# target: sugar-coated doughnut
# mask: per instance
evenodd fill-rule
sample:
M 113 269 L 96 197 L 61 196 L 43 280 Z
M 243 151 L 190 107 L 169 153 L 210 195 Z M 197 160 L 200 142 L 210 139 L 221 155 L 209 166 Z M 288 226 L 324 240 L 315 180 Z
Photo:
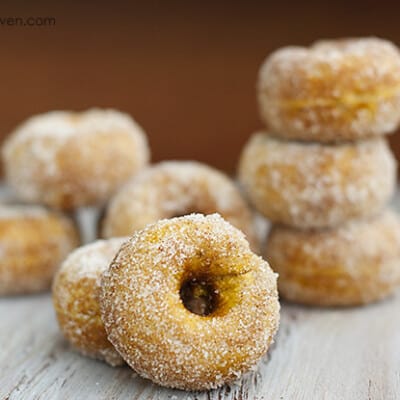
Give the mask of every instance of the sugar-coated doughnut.
M 318 230 L 298 230 L 290 227 L 276 226 L 272 228 L 266 247 L 265 257 L 275 271 L 279 273 L 279 288 L 281 296 L 291 301 L 312 305 L 333 306 L 347 306 L 373 302 L 388 296 L 400 286 L 400 219 L 395 213 L 387 211 L 379 216 L 371 219 L 350 222 L 334 229 Z
M 273 222 L 291 225 L 301 228 L 336 226 L 348 220 L 378 214 L 384 207 L 394 192 L 396 181 L 396 162 L 384 138 L 371 138 L 352 143 L 331 144 L 307 143 L 277 139 L 262 133 L 253 136 L 244 148 L 239 165 L 239 177 L 250 199 L 256 208 Z
M 79 248 L 70 254 L 63 263 L 54 280 L 53 287 L 53 302 L 60 328 L 67 340 L 81 353 L 87 356 L 105 361 L 110 365 L 115 366 L 123 364 L 123 360 L 108 340 L 100 314 L 100 309 L 98 296 L 100 289 L 101 275 L 106 270 L 121 246 L 126 239 L 120 238 L 114 238 L 105 241 L 101 240 Z
M 110 267 L 103 275 L 100 300 L 102 316 L 109 339 L 128 364 L 142 376 L 164 386 L 189 390 L 200 390 L 214 388 L 238 378 L 256 364 L 271 343 L 279 322 L 279 305 L 276 286 L 276 276 L 265 261 L 251 252 L 243 233 L 215 214 L 207 216 L 194 214 L 187 216 L 160 221 L 134 233 L 133 237 L 123 245 Z
M 56 111 L 31 117 L 14 131 L 6 141 L 3 150 L 3 156 L 7 181 L 22 199 L 29 202 L 42 203 L 61 209 L 71 209 L 81 206 L 90 205 L 104 202 L 124 183 L 148 162 L 149 154 L 146 137 L 141 128 L 126 114 L 112 110 L 91 109 L 83 112 Z
M 174 217 L 194 213 L 210 214 L 216 212 L 223 216 L 226 220 L 244 232 L 253 249 L 257 252 L 259 244 L 258 236 L 255 231 L 253 215 L 238 189 L 230 178 L 219 171 L 201 163 L 192 161 L 166 161 L 144 169 L 119 191 L 111 200 L 102 224 L 102 236 L 106 238 L 118 236 L 128 236 L 135 230 L 144 228 L 148 223 L 153 223 L 161 219 Z
M 0 247 L 1 251 L 0 270 L 0 295 L 26 294 L 49 289 L 53 276 L 59 265 L 72 249 L 79 244 L 79 236 L 76 228 L 72 221 L 58 213 L 49 211 L 42 207 L 36 206 L 10 205 L 0 205 Z
M 260 69 L 258 85 L 258 94 L 261 117 L 273 133 L 282 137 L 301 140 L 331 141 L 350 140 L 389 133 L 397 129 L 400 121 L 400 54 L 398 48 L 388 41 L 376 38 L 328 40 L 318 42 L 309 48 L 297 47 L 286 47 L 278 50 L 268 57 Z

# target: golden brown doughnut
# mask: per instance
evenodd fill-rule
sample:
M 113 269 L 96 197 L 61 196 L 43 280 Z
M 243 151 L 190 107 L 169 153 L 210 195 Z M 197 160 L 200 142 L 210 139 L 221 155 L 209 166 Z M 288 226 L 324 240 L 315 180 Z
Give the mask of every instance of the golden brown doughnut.
M 334 229 L 318 230 L 299 230 L 289 227 L 277 226 L 273 227 L 268 239 L 265 253 L 265 257 L 275 271 L 279 273 L 279 288 L 281 296 L 291 301 L 312 305 L 331 306 L 347 306 L 368 303 L 379 300 L 393 293 L 400 286 L 400 220 L 397 214 L 387 211 L 377 217 L 365 220 L 351 222 Z
M 3 150 L 3 156 L 7 180 L 21 198 L 27 202 L 43 203 L 56 208 L 67 209 L 104 202 L 124 183 L 148 162 L 149 154 L 146 137 L 141 128 L 126 114 L 112 110 L 91 109 L 83 112 L 56 111 L 31 117 L 14 131 L 6 141 Z
M 79 236 L 75 226 L 68 218 L 57 213 L 49 211 L 42 207 L 37 206 L 7 205 L 0 205 L 0 247 L 1 251 L 0 272 L 0 295 L 31 293 L 49 289 L 54 274 L 60 263 L 79 242 Z
M 200 390 L 218 387 L 226 382 L 234 380 L 253 367 L 267 350 L 277 329 L 279 317 L 279 305 L 276 287 L 276 276 L 263 259 L 252 253 L 243 234 L 216 214 L 207 216 L 194 214 L 187 216 L 160 221 L 134 233 L 133 237 L 124 244 L 108 270 L 102 277 L 101 313 L 109 339 L 128 364 L 143 377 L 163 386 L 192 390 Z
M 118 236 L 128 236 L 138 229 L 142 229 L 149 223 L 153 223 L 161 219 L 185 215 L 195 212 L 204 214 L 219 213 L 229 222 L 244 232 L 254 250 L 258 252 L 259 244 L 258 238 L 254 226 L 254 217 L 238 189 L 227 176 L 215 169 L 203 164 L 192 161 L 166 161 L 143 170 L 119 191 L 111 201 L 105 215 L 102 225 L 102 236 L 106 238 Z
M 384 138 L 374 138 L 361 140 L 353 143 L 331 144 L 308 143 L 282 140 L 261 133 L 253 136 L 244 148 L 239 165 L 239 177 L 251 201 L 257 209 L 272 221 L 302 228 L 311 228 L 336 226 L 348 220 L 378 214 L 385 206 L 394 192 L 396 181 L 396 162 Z
M 98 241 L 79 248 L 69 255 L 62 265 L 55 278 L 53 285 L 53 302 L 60 328 L 67 340 L 81 353 L 87 356 L 105 361 L 110 365 L 115 366 L 123 364 L 123 360 L 108 340 L 101 318 L 98 297 L 100 288 L 101 274 L 106 270 L 119 249 L 126 239 L 120 238 L 115 238 L 105 241 Z
M 302 140 L 329 141 L 350 140 L 389 133 L 397 129 L 400 121 L 400 54 L 398 48 L 388 41 L 376 38 L 325 40 L 316 43 L 309 48 L 297 47 L 287 47 L 277 50 L 268 57 L 260 69 L 258 85 L 258 94 L 261 117 L 273 133 L 281 137 Z

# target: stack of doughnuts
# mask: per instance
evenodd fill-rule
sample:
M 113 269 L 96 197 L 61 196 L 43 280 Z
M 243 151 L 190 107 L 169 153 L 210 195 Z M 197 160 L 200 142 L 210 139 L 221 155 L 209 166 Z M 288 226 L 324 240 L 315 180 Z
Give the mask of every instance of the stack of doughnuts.
M 400 283 L 400 219 L 386 207 L 394 192 L 396 183 L 396 162 L 384 135 L 396 130 L 400 122 L 400 52 L 391 42 L 375 38 L 319 41 L 308 48 L 296 47 L 281 48 L 268 57 L 260 69 L 258 85 L 258 98 L 261 117 L 267 128 L 251 136 L 242 153 L 239 165 L 239 178 L 248 197 L 255 208 L 273 223 L 263 254 L 278 274 L 280 294 L 286 299 L 304 304 L 330 306 L 348 306 L 376 301 L 393 293 Z
M 14 201 L 21 205 L 6 204 L 0 205 L 0 247 L 4 254 L 0 262 L 0 294 L 5 295 L 31 293 L 49 288 L 54 274 L 60 263 L 79 242 L 78 230 L 71 218 L 62 212 L 71 213 L 81 207 L 98 205 L 106 202 L 117 189 L 148 163 L 149 153 L 146 136 L 142 130 L 128 115 L 114 110 L 91 109 L 83 112 L 55 111 L 31 117 L 12 132 L 3 145 L 2 152 L 6 181 L 14 191 Z

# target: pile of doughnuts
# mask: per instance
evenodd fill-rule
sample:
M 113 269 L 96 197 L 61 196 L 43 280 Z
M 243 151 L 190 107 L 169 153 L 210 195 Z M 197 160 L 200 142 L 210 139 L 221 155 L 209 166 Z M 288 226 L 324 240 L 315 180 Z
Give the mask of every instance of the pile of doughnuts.
M 256 231 L 254 215 L 235 183 L 227 176 L 213 168 L 195 161 L 167 161 L 148 167 L 149 151 L 145 133 L 129 116 L 114 110 L 92 109 L 84 112 L 56 111 L 32 117 L 16 129 L 5 142 L 2 152 L 7 182 L 22 205 L 0 205 L 0 245 L 3 255 L 0 265 L 0 295 L 24 294 L 47 289 L 52 284 L 53 303 L 60 329 L 68 342 L 81 354 L 104 361 L 113 366 L 128 364 L 140 375 L 164 386 L 190 390 L 212 389 L 237 379 L 254 367 L 270 346 L 279 324 L 279 306 L 276 275 L 264 260 L 253 252 L 259 250 L 259 236 Z M 98 233 L 104 238 L 78 248 L 80 235 L 73 217 L 80 208 L 92 206 L 105 210 L 98 222 Z
M 2 153 L 7 181 L 22 205 L 0 205 L 0 245 L 3 257 L 0 263 L 0 295 L 43 291 L 52 284 L 54 306 L 61 331 L 73 347 L 81 353 L 116 366 L 126 363 L 141 376 L 163 386 L 188 390 L 212 389 L 238 379 L 255 365 L 270 347 L 279 324 L 279 307 L 276 270 L 279 274 L 279 288 L 283 298 L 310 305 L 347 306 L 373 302 L 392 294 L 400 284 L 400 218 L 387 207 L 396 185 L 396 163 L 384 135 L 392 132 L 400 125 L 400 52 L 392 43 L 374 38 L 317 42 L 309 48 L 290 47 L 276 51 L 264 62 L 259 75 L 258 98 L 265 129 L 253 135 L 243 150 L 238 169 L 239 180 L 253 207 L 273 223 L 262 253 L 271 265 L 258 255 L 261 239 L 255 227 L 254 213 L 231 178 L 206 165 L 192 161 L 167 161 L 148 166 L 150 154 L 145 133 L 128 115 L 114 110 L 93 109 L 83 112 L 60 111 L 34 116 L 18 127 L 5 142 Z M 88 205 L 103 209 L 96 228 L 102 239 L 78 248 L 80 236 L 71 214 Z
M 397 129 L 400 122 L 400 52 L 391 42 L 375 38 L 318 41 L 309 48 L 288 47 L 277 50 L 267 58 L 260 70 L 258 84 L 258 98 L 261 117 L 266 125 L 265 129 L 252 136 L 243 150 L 239 165 L 239 178 L 249 199 L 256 209 L 274 223 L 264 250 L 264 256 L 279 275 L 279 292 L 285 299 L 310 305 L 347 306 L 373 302 L 392 294 L 400 283 L 400 219 L 395 213 L 387 210 L 387 205 L 394 192 L 396 183 L 396 163 L 384 135 Z
M 62 261 L 80 243 L 80 235 L 74 220 L 70 214 L 82 207 L 104 204 L 118 188 L 148 163 L 149 155 L 146 136 L 140 127 L 126 114 L 113 110 L 91 109 L 83 112 L 54 111 L 31 117 L 12 132 L 6 140 L 2 149 L 2 155 L 7 184 L 14 190 L 12 204 L 0 204 L 0 245 L 3 255 L 0 261 L 0 294 L 5 295 L 25 294 L 49 289 L 55 272 Z
M 60 327 L 68 341 L 82 354 L 105 361 L 114 367 L 125 362 L 141 376 L 163 386 L 188 390 L 204 390 L 218 387 L 228 382 L 236 380 L 253 367 L 268 350 L 279 325 L 279 304 L 277 290 L 277 277 L 266 261 L 252 252 L 244 234 L 217 214 L 193 214 L 161 220 L 135 231 L 131 238 L 113 238 L 92 243 L 77 249 L 69 255 L 56 275 L 53 285 L 53 301 Z

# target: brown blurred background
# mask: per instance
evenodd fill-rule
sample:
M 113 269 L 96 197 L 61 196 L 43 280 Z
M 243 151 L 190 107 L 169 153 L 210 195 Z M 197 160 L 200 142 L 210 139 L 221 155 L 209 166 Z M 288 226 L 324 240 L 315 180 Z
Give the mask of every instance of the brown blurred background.
M 0 26 L 0 40 L 1 56 L 0 137 L 4 137 L 17 123 L 32 114 L 54 109 L 84 109 L 92 106 L 113 107 L 129 112 L 148 132 L 155 162 L 162 159 L 195 159 L 206 162 L 232 173 L 242 146 L 250 134 L 260 126 L 255 96 L 255 83 L 258 67 L 267 54 L 278 47 L 290 44 L 308 44 L 318 38 L 373 35 L 390 39 L 400 45 L 399 3 L 363 1 L 307 2 L 284 1 L 268 2 L 201 1 L 193 2 L 162 1 L 132 2 L 35 2 L 1 1 L 0 17 L 56 17 L 56 25 L 48 27 Z M 391 137 L 392 144 L 400 159 L 400 135 Z

